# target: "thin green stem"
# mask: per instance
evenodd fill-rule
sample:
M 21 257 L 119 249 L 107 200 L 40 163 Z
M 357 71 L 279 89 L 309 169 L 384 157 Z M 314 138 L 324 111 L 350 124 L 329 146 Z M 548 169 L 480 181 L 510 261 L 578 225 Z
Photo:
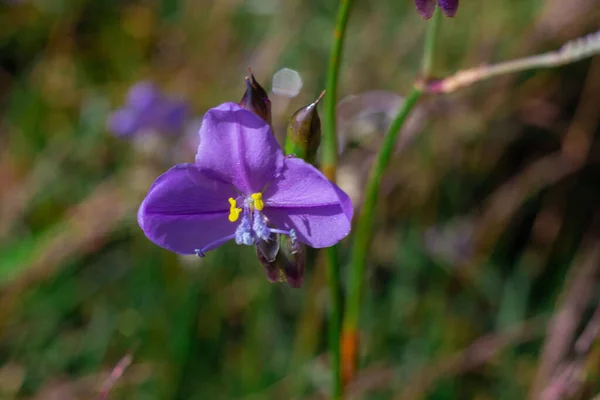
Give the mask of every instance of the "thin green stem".
M 328 319 L 328 333 L 329 361 L 332 371 L 332 391 L 331 395 L 332 399 L 339 399 L 343 398 L 343 388 L 341 362 L 341 344 L 340 340 L 341 332 L 342 313 L 341 280 L 337 247 L 330 247 L 325 250 L 326 258 L 326 275 L 330 301 L 330 305 Z
M 423 93 L 422 85 L 414 85 L 404 102 L 402 107 L 392 122 L 385 136 L 383 143 L 372 168 L 366 185 L 363 205 L 357 219 L 354 235 L 354 239 L 349 268 L 348 292 L 344 315 L 343 332 L 343 337 L 358 337 L 358 327 L 364 284 L 364 274 L 371 238 L 373 219 L 382 180 L 394 151 L 399 134 L 410 113 Z M 422 79 L 428 79 L 433 67 L 433 59 L 436 45 L 437 33 L 439 29 L 440 17 L 438 8 L 428 27 L 422 66 Z M 351 352 L 356 358 L 358 351 Z M 355 365 L 358 360 L 351 360 Z
M 442 14 L 439 8 L 440 7 L 436 7 L 431 21 L 428 27 L 425 40 L 423 57 L 422 62 L 421 73 L 423 78 L 429 78 L 431 75 L 434 63 L 435 52 L 435 48 L 439 31 L 440 21 Z
M 352 0 L 341 0 L 339 4 L 334 35 L 334 39 L 331 51 L 328 69 L 323 119 L 323 136 L 321 145 L 322 159 L 321 170 L 331 181 L 335 181 L 338 151 L 336 121 L 337 88 L 347 23 L 351 11 Z M 343 389 L 341 359 L 341 345 L 340 341 L 341 331 L 342 307 L 340 270 L 338 256 L 338 250 L 336 246 L 326 249 L 326 272 L 329 291 L 329 310 L 328 335 L 329 357 L 332 370 L 332 388 L 331 397 L 336 400 L 343 398 Z
M 379 192 L 381 181 L 389 163 L 400 130 L 422 93 L 419 88 L 414 87 L 406 99 L 402 108 L 393 121 L 385 137 L 384 142 L 372 168 L 365 191 L 365 196 L 362 208 L 359 214 L 356 225 L 349 269 L 348 296 L 344 316 L 344 330 L 349 332 L 357 330 L 364 283 L 364 272 L 370 243 L 373 217 Z
M 324 99 L 323 138 L 321 145 L 322 159 L 322 170 L 329 179 L 335 179 L 335 173 L 337 162 L 338 147 L 337 143 L 336 122 L 337 86 L 345 38 L 346 28 L 352 4 L 352 0 L 341 0 L 339 5 L 334 33 L 334 39 L 330 55 L 327 77 L 326 90 L 326 95 Z

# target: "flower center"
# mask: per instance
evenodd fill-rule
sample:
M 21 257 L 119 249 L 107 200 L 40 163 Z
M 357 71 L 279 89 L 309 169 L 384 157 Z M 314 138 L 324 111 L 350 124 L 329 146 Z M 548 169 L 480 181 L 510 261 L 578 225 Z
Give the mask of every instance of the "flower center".
M 249 197 L 244 196 L 237 199 L 229 198 L 228 201 L 230 206 L 228 218 L 230 222 L 234 223 L 240 220 L 234 234 L 217 240 L 201 249 L 196 249 L 196 254 L 202 258 L 206 249 L 213 248 L 215 244 L 219 244 L 234 238 L 237 244 L 252 245 L 256 245 L 261 241 L 269 241 L 272 239 L 271 235 L 281 234 L 290 236 L 293 246 L 297 240 L 296 232 L 293 229 L 289 230 L 274 229 L 267 225 L 268 221 L 261 211 L 263 210 L 265 205 L 263 200 L 263 196 L 261 192 L 252 193 Z M 238 200 L 241 200 L 241 207 L 238 207 Z
M 262 193 L 258 192 L 251 195 L 251 199 L 253 200 L 254 206 L 257 209 L 255 210 L 261 211 L 264 207 L 264 203 L 262 199 Z
M 233 222 L 237 221 L 242 210 L 241 208 L 237 208 L 236 204 L 236 200 L 232 198 L 229 198 L 228 200 L 230 204 L 230 208 L 229 221 Z
M 254 209 L 260 211 L 262 211 L 264 207 L 264 202 L 262 198 L 262 193 L 258 192 L 252 194 L 247 200 L 247 205 L 250 209 Z M 242 210 L 242 208 L 237 207 L 237 201 L 233 197 L 228 199 L 230 206 L 230 210 L 228 218 L 230 222 L 236 222 L 238 219 Z

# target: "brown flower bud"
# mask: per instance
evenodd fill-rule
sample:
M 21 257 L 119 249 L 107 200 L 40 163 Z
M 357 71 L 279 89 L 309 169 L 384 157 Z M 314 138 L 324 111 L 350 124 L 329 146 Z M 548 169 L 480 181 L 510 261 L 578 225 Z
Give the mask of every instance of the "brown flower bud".
M 286 236 L 274 234 L 271 241 L 261 241 L 256 247 L 257 255 L 259 260 L 263 265 L 269 281 L 274 283 L 279 282 L 287 282 L 290 287 L 298 288 L 302 286 L 304 275 L 306 259 L 306 250 L 303 244 L 296 243 L 292 244 L 291 240 Z
M 245 79 L 247 88 L 240 102 L 240 106 L 254 113 L 263 119 L 270 125 L 271 123 L 271 103 L 265 90 L 256 80 L 250 68 L 248 68 L 249 74 Z

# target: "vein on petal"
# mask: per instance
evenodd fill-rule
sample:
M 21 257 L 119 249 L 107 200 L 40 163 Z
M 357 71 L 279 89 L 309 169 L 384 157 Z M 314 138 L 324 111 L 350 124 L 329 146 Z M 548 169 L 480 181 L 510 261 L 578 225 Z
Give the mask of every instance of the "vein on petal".
M 146 209 L 143 213 L 147 216 L 158 216 L 156 215 L 163 216 L 208 216 L 221 214 L 225 215 L 229 213 L 229 210 L 220 210 L 200 212 L 184 211 L 172 211 L 164 210 L 166 211 L 156 210 L 150 210 Z
M 235 149 L 238 163 L 238 174 L 240 175 L 243 182 L 246 187 L 246 190 L 253 190 L 248 178 L 249 177 L 245 161 L 244 154 L 244 140 L 241 123 L 238 120 L 239 117 L 236 117 L 234 125 L 237 132 L 236 133 L 235 138 L 237 138 L 235 145 Z

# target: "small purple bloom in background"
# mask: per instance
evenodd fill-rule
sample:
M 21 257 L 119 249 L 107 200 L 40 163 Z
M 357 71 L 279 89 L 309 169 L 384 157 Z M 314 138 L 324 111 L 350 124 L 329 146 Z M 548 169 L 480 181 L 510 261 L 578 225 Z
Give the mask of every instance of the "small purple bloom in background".
M 108 128 L 118 136 L 127 137 L 140 133 L 148 131 L 176 134 L 182 132 L 188 113 L 186 102 L 170 98 L 163 93 L 151 82 L 140 82 L 131 87 L 128 93 L 125 106 L 116 110 L 109 116 L 108 123 Z
M 441 8 L 443 13 L 448 17 L 455 17 L 459 4 L 459 0 L 415 0 L 415 4 L 417 9 L 423 18 L 428 19 L 432 17 L 436 4 Z
M 272 234 L 288 235 L 292 243 L 299 242 L 317 248 L 332 246 L 348 235 L 350 231 L 353 208 L 349 197 L 338 187 L 329 181 L 315 168 L 301 159 L 285 157 L 268 124 L 258 116 L 234 103 L 226 103 L 207 111 L 199 132 L 200 140 L 195 163 L 177 165 L 159 177 L 151 187 L 138 212 L 138 222 L 147 237 L 159 246 L 181 254 L 196 254 L 200 256 L 230 240 L 235 240 L 237 244 L 252 245 L 271 240 Z

